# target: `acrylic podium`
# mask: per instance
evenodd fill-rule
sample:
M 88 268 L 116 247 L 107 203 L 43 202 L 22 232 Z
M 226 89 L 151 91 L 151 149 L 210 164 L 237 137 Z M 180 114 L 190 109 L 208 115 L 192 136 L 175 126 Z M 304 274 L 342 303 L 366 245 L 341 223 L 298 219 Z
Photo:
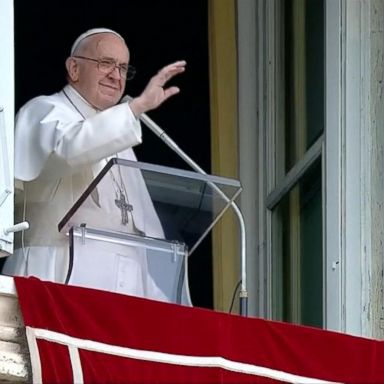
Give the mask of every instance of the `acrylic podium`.
M 188 284 L 188 259 L 241 192 L 241 185 L 237 180 L 141 162 L 112 158 L 101 171 L 60 222 L 57 229 L 68 235 L 70 258 L 66 282 L 70 284 L 118 292 L 123 292 L 119 281 L 127 283 L 123 275 L 128 271 L 131 275 L 135 273 L 148 274 L 167 297 L 170 302 L 191 306 Z M 98 273 L 95 286 L 93 273 Z M 95 269 L 88 266 L 103 266 Z M 109 277 L 117 275 L 117 280 Z M 118 282 L 110 285 L 110 280 Z M 137 268 L 138 261 L 141 268 Z

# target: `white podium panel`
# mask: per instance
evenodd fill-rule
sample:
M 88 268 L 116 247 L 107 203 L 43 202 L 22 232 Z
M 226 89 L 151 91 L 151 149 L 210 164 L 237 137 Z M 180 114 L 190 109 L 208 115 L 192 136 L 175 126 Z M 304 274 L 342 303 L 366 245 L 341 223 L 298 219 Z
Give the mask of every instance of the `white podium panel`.
M 72 227 L 69 233 L 70 243 L 70 263 L 66 283 L 74 285 L 100 289 L 115 292 L 152 298 L 190 306 L 191 302 L 188 287 L 187 259 L 188 255 L 185 244 L 171 241 L 115 232 L 82 227 Z

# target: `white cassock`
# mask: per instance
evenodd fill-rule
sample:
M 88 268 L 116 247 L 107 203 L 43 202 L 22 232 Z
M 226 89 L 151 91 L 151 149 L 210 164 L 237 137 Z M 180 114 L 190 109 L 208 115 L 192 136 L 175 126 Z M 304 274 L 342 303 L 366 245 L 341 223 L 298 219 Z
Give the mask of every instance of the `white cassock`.
M 21 108 L 16 117 L 15 142 L 15 178 L 24 182 L 24 192 L 16 199 L 15 216 L 17 221 L 29 221 L 30 229 L 25 231 L 13 255 L 7 258 L 3 270 L 4 274 L 33 276 L 57 282 L 65 282 L 69 262 L 68 237 L 58 231 L 58 224 L 98 173 L 106 164 L 108 158 L 117 156 L 129 160 L 137 160 L 131 147 L 141 143 L 141 128 L 139 120 L 135 118 L 127 103 L 122 103 L 103 111 L 97 111 L 68 84 L 61 92 L 48 96 L 42 96 L 32 99 Z M 81 259 L 72 274 L 70 284 L 92 287 L 165 301 L 169 300 L 156 284 L 148 272 L 148 265 L 145 251 L 123 247 L 96 244 L 92 251 L 92 259 Z M 124 169 L 124 177 L 128 179 L 129 184 L 128 191 L 130 203 L 134 208 L 131 215 L 130 229 L 134 223 L 136 229 L 150 237 L 163 238 L 164 234 L 159 220 L 141 174 L 139 171 Z M 104 213 L 114 209 L 103 203 L 109 194 L 114 202 L 115 192 L 112 180 L 109 185 L 110 191 L 101 191 L 100 198 Z M 117 208 L 116 218 L 120 213 Z

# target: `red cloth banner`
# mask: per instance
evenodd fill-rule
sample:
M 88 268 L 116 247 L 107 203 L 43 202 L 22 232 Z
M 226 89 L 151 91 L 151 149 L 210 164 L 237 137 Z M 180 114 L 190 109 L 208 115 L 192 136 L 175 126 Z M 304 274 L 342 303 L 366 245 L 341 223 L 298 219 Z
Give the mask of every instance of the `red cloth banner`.
M 341 382 L 346 383 L 384 383 L 384 344 L 380 341 L 306 327 L 182 306 L 96 290 L 40 281 L 35 278 L 14 277 L 26 329 L 31 356 L 34 382 L 53 383 L 165 383 L 309 383 Z

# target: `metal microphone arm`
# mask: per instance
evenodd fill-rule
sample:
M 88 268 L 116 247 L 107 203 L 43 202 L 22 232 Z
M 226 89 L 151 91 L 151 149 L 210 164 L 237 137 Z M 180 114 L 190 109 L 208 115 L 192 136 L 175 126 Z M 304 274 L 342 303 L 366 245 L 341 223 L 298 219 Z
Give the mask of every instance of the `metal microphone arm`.
M 244 218 L 236 203 L 232 201 L 230 204 L 234 210 L 238 218 L 240 226 L 241 242 L 241 284 L 239 298 L 240 296 L 240 313 L 243 317 L 248 315 L 248 295 L 246 281 L 246 235 Z M 139 118 L 145 125 L 188 164 L 196 171 L 202 174 L 207 174 L 204 170 L 185 153 L 156 123 L 145 114 L 141 114 Z M 213 188 L 228 202 L 230 202 L 228 198 L 216 185 L 212 183 Z M 123 100 L 131 100 L 131 97 L 125 96 Z

